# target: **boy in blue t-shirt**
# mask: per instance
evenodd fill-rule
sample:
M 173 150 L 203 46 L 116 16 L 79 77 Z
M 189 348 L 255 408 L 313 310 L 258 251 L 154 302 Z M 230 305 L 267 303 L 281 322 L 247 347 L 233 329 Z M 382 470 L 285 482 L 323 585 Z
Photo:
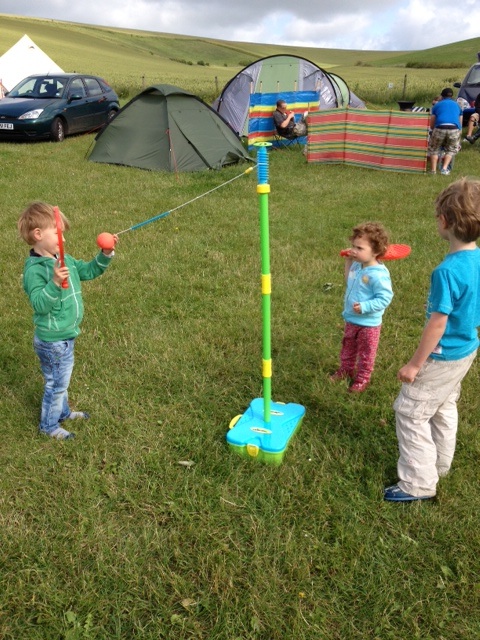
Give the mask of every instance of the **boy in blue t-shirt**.
M 447 475 L 454 457 L 458 419 L 456 403 L 460 394 L 461 382 L 475 358 L 479 342 L 477 329 L 480 325 L 480 251 L 475 242 L 480 236 L 480 181 L 464 178 L 445 188 L 435 200 L 438 235 L 449 243 L 449 252 L 443 261 L 432 273 L 426 313 L 427 321 L 417 349 L 409 362 L 398 371 L 398 378 L 404 383 L 394 405 L 399 452 L 397 470 L 399 479 L 398 484 L 385 488 L 384 499 L 395 503 L 435 498 L 438 478 Z

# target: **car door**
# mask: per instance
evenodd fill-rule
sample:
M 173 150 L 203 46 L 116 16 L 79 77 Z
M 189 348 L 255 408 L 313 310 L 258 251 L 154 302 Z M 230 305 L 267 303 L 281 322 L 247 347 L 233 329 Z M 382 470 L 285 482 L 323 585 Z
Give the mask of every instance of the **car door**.
M 92 128 L 97 128 L 103 126 L 107 120 L 108 101 L 104 93 L 100 84 L 96 78 L 92 77 L 85 77 L 84 79 L 87 90 L 87 99 L 89 103 Z
M 65 107 L 64 114 L 66 118 L 68 127 L 68 133 L 77 133 L 87 131 L 91 128 L 90 117 L 90 106 L 88 100 L 85 86 L 81 77 L 73 77 L 67 87 L 66 96 L 67 103 Z

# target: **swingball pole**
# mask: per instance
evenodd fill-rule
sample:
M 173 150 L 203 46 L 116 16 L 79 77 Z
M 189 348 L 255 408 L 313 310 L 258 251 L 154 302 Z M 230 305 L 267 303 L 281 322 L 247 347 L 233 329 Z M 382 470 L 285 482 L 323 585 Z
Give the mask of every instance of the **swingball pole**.
M 226 438 L 228 443 L 234 451 L 241 455 L 277 465 L 281 463 L 290 439 L 303 420 L 305 409 L 301 404 L 272 402 L 271 395 L 272 362 L 271 355 L 271 284 L 269 238 L 268 196 L 270 192 L 267 149 L 272 143 L 260 142 L 254 144 L 257 148 L 257 167 L 258 179 L 257 190 L 259 206 L 261 263 L 262 323 L 262 362 L 263 398 L 254 399 L 245 413 L 237 416 L 231 420 Z
M 268 195 L 270 191 L 267 147 L 268 143 L 257 143 L 259 147 L 257 157 L 257 170 L 258 180 L 257 189 L 259 205 L 260 227 L 261 271 L 262 311 L 262 368 L 264 412 L 264 423 L 269 424 L 271 420 L 271 383 L 272 371 L 271 348 L 271 283 L 269 237 L 269 222 Z

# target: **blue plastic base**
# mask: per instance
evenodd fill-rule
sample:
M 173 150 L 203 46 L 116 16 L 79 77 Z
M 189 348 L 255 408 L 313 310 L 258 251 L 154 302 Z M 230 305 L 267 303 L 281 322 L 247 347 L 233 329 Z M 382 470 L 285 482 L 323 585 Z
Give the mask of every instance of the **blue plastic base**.
M 286 404 L 271 402 L 270 423 L 264 423 L 264 403 L 263 398 L 256 398 L 251 403 L 246 412 L 236 420 L 232 420 L 230 429 L 226 436 L 227 442 L 237 453 L 243 456 L 274 464 L 280 464 L 291 438 L 301 423 L 306 410 L 302 405 L 290 403 Z

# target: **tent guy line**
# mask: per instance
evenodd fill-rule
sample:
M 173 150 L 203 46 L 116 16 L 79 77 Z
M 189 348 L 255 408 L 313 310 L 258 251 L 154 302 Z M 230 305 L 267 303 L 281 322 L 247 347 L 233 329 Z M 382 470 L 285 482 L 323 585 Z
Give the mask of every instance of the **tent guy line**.
M 210 194 L 224 186 L 231 183 L 244 175 L 250 174 L 254 170 L 257 165 L 249 167 L 244 171 L 236 176 L 220 184 L 204 193 L 199 195 L 192 199 L 174 208 L 154 216 L 144 221 L 116 233 L 117 236 L 127 232 L 132 231 L 166 217 L 173 212 L 190 204 L 201 198 Z

